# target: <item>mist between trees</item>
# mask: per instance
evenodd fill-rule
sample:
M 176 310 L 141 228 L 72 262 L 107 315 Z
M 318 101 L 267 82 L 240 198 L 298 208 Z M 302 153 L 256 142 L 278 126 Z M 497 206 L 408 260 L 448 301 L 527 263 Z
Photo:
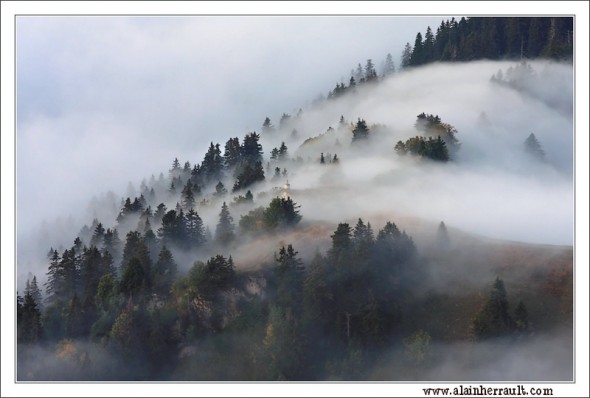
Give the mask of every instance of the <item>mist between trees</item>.
M 173 159 L 170 169 L 129 186 L 123 197 L 111 192 L 92 199 L 85 221 L 46 223 L 39 234 L 19 239 L 18 276 L 22 294 L 17 296 L 18 380 L 456 380 L 568 380 L 572 379 L 573 259 L 571 228 L 573 220 L 571 64 L 540 61 L 446 64 L 406 63 L 397 72 L 389 55 L 384 74 L 377 74 L 372 62 L 351 71 L 351 78 L 308 108 L 282 114 L 277 125 L 266 115 L 259 130 L 220 143 L 211 140 L 201 161 Z M 529 38 L 529 50 L 567 52 L 567 41 L 554 47 L 557 32 L 544 48 Z M 419 56 L 417 41 L 409 59 Z

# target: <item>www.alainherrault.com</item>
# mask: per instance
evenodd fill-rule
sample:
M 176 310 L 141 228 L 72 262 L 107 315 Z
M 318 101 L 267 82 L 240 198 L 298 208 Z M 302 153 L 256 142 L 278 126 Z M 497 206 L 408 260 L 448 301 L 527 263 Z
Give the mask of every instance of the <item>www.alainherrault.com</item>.
M 452 389 L 450 388 L 424 388 L 423 393 L 427 396 L 432 395 L 436 396 L 437 395 L 445 396 L 449 395 L 458 396 L 538 396 L 553 396 L 553 388 L 544 388 L 532 387 L 528 389 L 521 385 L 510 387 L 485 387 L 481 385 L 479 386 L 466 386 L 460 385 Z

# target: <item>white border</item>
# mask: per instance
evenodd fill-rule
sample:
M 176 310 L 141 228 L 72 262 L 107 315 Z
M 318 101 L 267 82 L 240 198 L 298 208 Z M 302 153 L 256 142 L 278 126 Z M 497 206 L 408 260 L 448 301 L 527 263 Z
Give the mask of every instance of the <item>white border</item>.
M 252 383 L 198 384 L 132 383 L 102 384 L 81 383 L 71 384 L 14 384 L 14 268 L 15 238 L 14 234 L 15 204 L 14 79 L 14 15 L 19 14 L 286 14 L 367 14 L 418 15 L 426 12 L 430 15 L 481 15 L 548 14 L 575 15 L 576 31 L 576 220 L 576 323 L 577 343 L 575 384 L 537 385 L 542 388 L 553 387 L 555 396 L 588 396 L 588 290 L 588 241 L 588 169 L 588 131 L 588 47 L 588 2 L 311 2 L 1 2 L 2 53 L 1 83 L 1 139 L 2 183 L 1 210 L 2 232 L 1 238 L 2 272 L 2 364 L 1 379 L 3 396 L 194 396 L 423 396 L 422 387 L 455 387 L 461 383 L 419 384 L 397 383 L 393 384 L 375 383 L 320 384 L 270 383 L 260 384 Z

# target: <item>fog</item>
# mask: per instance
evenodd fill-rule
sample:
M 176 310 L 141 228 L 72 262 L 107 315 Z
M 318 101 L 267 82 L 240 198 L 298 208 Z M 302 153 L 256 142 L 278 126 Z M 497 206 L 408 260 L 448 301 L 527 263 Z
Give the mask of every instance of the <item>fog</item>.
M 372 57 L 377 67 L 390 51 L 398 68 L 402 47 L 427 26 L 436 27 L 444 17 L 424 18 L 319 18 L 179 18 L 24 18 L 17 19 L 17 125 L 17 274 L 20 291 L 31 272 L 44 282 L 49 248 L 68 249 L 84 227 L 97 218 L 107 228 L 117 227 L 123 242 L 126 232 L 137 227 L 137 218 L 121 226 L 115 221 L 123 198 L 138 196 L 141 183 L 156 187 L 158 199 L 173 210 L 179 197 L 165 196 L 172 159 L 200 163 L 210 142 L 221 143 L 252 131 L 260 132 L 264 117 L 270 117 L 277 130 L 261 135 L 266 165 L 272 148 L 286 142 L 290 159 L 265 167 L 266 181 L 252 187 L 254 205 L 229 205 L 235 224 L 253 208 L 267 205 L 288 180 L 290 197 L 300 206 L 302 222 L 296 229 L 268 235 L 242 237 L 234 246 L 189 251 L 173 250 L 181 272 L 217 253 L 232 255 L 238 270 L 255 270 L 269 264 L 280 247 L 292 243 L 305 263 L 328 249 L 338 222 L 356 223 L 359 217 L 371 223 L 376 233 L 389 220 L 413 237 L 418 249 L 431 265 L 441 260 L 430 254 L 437 226 L 444 220 L 455 242 L 463 240 L 454 258 L 471 243 L 546 245 L 551 252 L 542 262 L 544 268 L 555 264 L 552 249 L 571 253 L 574 237 L 574 169 L 573 68 L 571 64 L 530 61 L 535 76 L 522 90 L 489 81 L 492 75 L 518 66 L 516 61 L 437 64 L 396 73 L 375 86 L 365 85 L 336 99 L 313 102 L 320 92 L 325 95 L 339 82 L 348 82 L 350 70 Z M 537 336 L 511 352 L 506 342 L 434 344 L 432 350 L 438 360 L 431 368 L 399 374 L 396 380 L 571 380 L 571 333 L 570 329 Z M 422 134 L 414 127 L 418 113 L 433 114 L 455 127 L 461 147 L 449 162 L 441 163 L 395 153 L 395 143 Z M 215 199 L 211 185 L 203 192 L 209 202 L 196 208 L 208 229 L 214 234 L 222 201 L 231 202 L 240 192 Z M 461 288 L 482 295 L 501 267 L 483 261 Z M 465 264 L 457 261 L 451 277 L 433 267 L 424 282 L 424 293 L 456 286 L 456 276 L 468 272 Z M 388 363 L 386 356 L 368 372 L 370 379 L 385 381 L 401 362 Z M 546 152 L 542 162 L 525 154 L 524 140 L 533 132 Z M 354 125 L 360 117 L 366 121 L 371 133 L 367 142 L 351 142 Z M 34 352 L 45 360 L 29 366 L 28 358 L 19 363 L 25 370 L 40 372 L 56 359 Z M 109 363 L 109 353 L 96 352 L 96 362 L 107 380 L 118 377 L 103 363 Z M 320 164 L 320 153 L 338 155 L 339 163 Z M 272 179 L 274 165 L 287 170 L 286 177 Z M 281 114 L 292 114 L 292 120 L 279 129 Z M 230 192 L 235 179 L 227 175 L 222 182 Z M 510 283 L 525 283 L 519 273 Z M 400 354 L 399 347 L 392 347 L 392 357 Z M 55 374 L 30 377 L 56 379 Z M 348 27 L 361 24 L 361 31 Z M 89 377 L 81 369 L 79 378 Z

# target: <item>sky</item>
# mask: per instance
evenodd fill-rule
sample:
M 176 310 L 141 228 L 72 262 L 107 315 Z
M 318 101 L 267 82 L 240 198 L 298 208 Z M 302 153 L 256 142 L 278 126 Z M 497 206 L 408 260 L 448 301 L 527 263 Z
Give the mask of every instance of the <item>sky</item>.
M 85 216 L 83 207 L 92 196 L 111 190 L 121 194 L 130 180 L 137 185 L 142 178 L 168 169 L 174 158 L 200 160 L 209 141 L 224 141 L 230 136 L 242 137 L 246 132 L 259 129 L 266 115 L 276 123 L 282 113 L 293 113 L 349 75 L 351 70 L 371 57 L 378 69 L 389 52 L 398 68 L 402 47 L 430 25 L 434 31 L 447 14 L 438 10 L 435 17 L 331 16 L 299 17 L 292 16 L 140 17 L 17 17 L 15 29 L 16 101 L 16 197 L 17 237 L 37 228 L 41 220 L 67 216 L 75 208 L 74 216 Z M 351 394 L 363 394 L 352 387 Z M 7 201 L 3 199 L 3 217 Z M 421 12 L 415 5 L 412 13 Z

